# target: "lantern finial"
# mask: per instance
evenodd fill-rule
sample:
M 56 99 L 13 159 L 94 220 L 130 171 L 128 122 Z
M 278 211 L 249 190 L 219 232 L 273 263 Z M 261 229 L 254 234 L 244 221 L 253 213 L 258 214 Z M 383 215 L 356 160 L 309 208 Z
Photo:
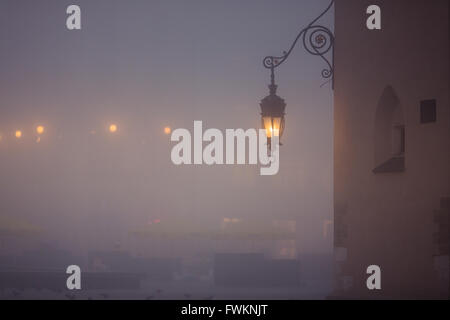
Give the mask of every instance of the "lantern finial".
M 272 66 L 271 69 L 271 82 L 269 86 L 270 94 L 271 95 L 276 95 L 277 85 L 275 83 L 274 66 Z

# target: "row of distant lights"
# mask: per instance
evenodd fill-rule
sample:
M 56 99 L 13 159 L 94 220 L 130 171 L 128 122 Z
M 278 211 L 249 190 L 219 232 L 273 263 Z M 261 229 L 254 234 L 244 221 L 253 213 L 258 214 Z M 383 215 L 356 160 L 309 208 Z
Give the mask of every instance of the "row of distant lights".
M 40 125 L 36 127 L 35 130 L 38 136 L 42 136 L 45 132 L 45 127 L 41 125 Z M 14 134 L 15 138 L 20 139 L 23 137 L 23 133 L 22 130 L 16 130 Z M 0 134 L 0 141 L 3 138 Z
M 39 125 L 35 127 L 35 131 L 38 136 L 37 141 L 38 142 L 40 141 L 40 137 L 45 133 L 46 129 L 43 125 Z M 109 125 L 108 130 L 111 134 L 113 134 L 117 133 L 119 128 L 117 124 L 114 123 Z M 21 130 L 16 130 L 14 133 L 14 137 L 17 139 L 21 139 L 23 136 L 23 131 Z M 171 128 L 169 127 L 165 127 L 163 132 L 167 135 L 171 133 Z M 0 142 L 3 138 L 2 134 L 0 135 Z

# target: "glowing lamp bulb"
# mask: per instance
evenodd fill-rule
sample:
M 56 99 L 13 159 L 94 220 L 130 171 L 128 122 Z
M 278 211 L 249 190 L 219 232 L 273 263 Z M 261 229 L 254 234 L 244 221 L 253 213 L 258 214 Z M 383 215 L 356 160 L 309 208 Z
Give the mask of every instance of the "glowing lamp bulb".
M 109 127 L 109 131 L 112 133 L 116 133 L 118 129 L 117 125 L 115 124 L 111 124 Z
M 37 134 L 41 135 L 42 134 L 43 134 L 45 130 L 44 126 L 40 126 L 42 125 L 38 126 L 37 125 L 36 130 Z

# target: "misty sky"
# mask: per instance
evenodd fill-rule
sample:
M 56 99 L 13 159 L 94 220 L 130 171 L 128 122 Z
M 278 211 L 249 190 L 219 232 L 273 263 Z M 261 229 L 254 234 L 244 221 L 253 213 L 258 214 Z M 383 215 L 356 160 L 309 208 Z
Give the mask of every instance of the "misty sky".
M 224 217 L 238 217 L 257 220 L 286 218 L 297 220 L 299 249 L 308 252 L 330 250 L 332 238 L 322 239 L 323 220 L 332 218 L 332 92 L 330 84 L 320 87 L 324 82 L 320 74 L 325 65 L 321 59 L 308 55 L 300 44 L 286 63 L 277 70 L 278 93 L 287 103 L 286 129 L 281 150 L 280 172 L 275 176 L 261 177 L 258 166 L 174 166 L 169 158 L 173 144 L 163 131 L 164 127 L 193 129 L 193 120 L 202 120 L 208 128 L 258 128 L 260 124 L 260 100 L 268 94 L 269 72 L 261 66 L 264 55 L 277 55 L 288 49 L 298 32 L 328 6 L 329 0 L 241 0 L 63 1 L 1 0 L 0 5 L 0 164 L 0 214 L 24 218 L 44 228 L 64 245 L 85 248 L 94 242 L 107 248 L 109 243 L 122 240 L 129 233 L 154 218 L 177 217 L 215 223 Z M 78 4 L 82 10 L 82 31 L 67 31 L 65 8 L 70 4 Z M 48 131 L 39 145 L 33 141 L 33 125 L 44 124 Z M 112 137 L 105 130 L 111 121 L 119 125 L 118 135 Z M 24 139 L 15 142 L 11 133 L 18 129 L 24 130 Z M 322 21 L 328 26 L 332 25 L 332 14 L 327 14 Z

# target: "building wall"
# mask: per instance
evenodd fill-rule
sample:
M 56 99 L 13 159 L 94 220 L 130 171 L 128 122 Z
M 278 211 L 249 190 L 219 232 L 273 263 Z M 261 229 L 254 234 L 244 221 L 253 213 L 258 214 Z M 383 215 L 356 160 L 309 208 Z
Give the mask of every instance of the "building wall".
M 335 4 L 335 34 L 334 169 L 335 235 L 335 284 L 336 294 L 352 297 L 413 298 L 442 297 L 447 294 L 448 286 L 438 276 L 435 265 L 436 244 L 432 242 L 435 229 L 434 214 L 450 195 L 450 117 L 449 94 L 449 4 L 447 0 L 369 0 L 337 0 Z M 394 100 L 397 107 L 395 113 L 400 113 L 405 130 L 404 172 L 374 173 L 374 169 L 380 164 L 375 148 L 378 137 L 376 122 L 377 110 L 389 103 L 389 99 Z M 382 291 L 369 291 L 366 286 L 366 268 L 373 264 L 380 265 L 382 273 Z M 366 29 L 366 8 L 374 4 L 380 5 L 382 12 L 382 29 L 373 31 Z M 433 123 L 421 124 L 420 107 L 421 100 L 436 99 L 437 120 Z

